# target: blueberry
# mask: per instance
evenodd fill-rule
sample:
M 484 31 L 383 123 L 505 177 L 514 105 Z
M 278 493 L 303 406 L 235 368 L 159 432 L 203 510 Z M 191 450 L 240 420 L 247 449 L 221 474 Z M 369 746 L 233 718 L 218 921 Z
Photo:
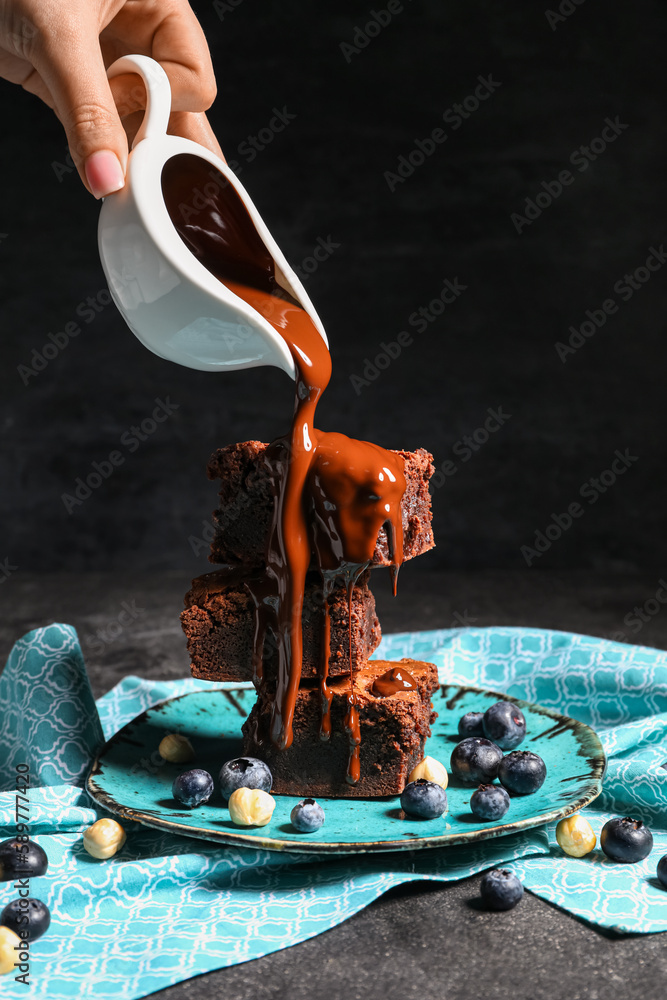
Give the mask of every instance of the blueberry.
M 664 887 L 667 888 L 667 855 L 663 855 L 660 859 L 657 866 L 657 875 L 659 880 Z
M 490 706 L 483 716 L 483 733 L 486 738 L 492 741 L 504 750 L 511 750 L 518 746 L 524 739 L 526 735 L 526 720 L 519 708 L 510 702 L 501 701 Z
M 458 727 L 458 734 L 461 739 L 472 737 L 484 737 L 483 724 L 483 720 L 484 714 L 480 712 L 468 712 L 459 720 Z
M 401 806 L 404 812 L 410 816 L 429 820 L 442 816 L 447 810 L 447 796 L 445 791 L 440 785 L 425 779 L 418 779 L 406 785 L 400 797 Z
M 323 809 L 313 798 L 306 798 L 293 807 L 290 815 L 291 823 L 299 832 L 306 833 L 314 832 L 324 824 L 325 818 L 325 814 Z
M 17 838 L 11 838 L 0 843 L 0 882 L 7 881 L 12 881 L 18 878 L 28 878 L 42 875 L 46 873 L 48 866 L 48 858 L 43 848 L 30 839 L 24 843 Z
M 471 797 L 470 804 L 473 814 L 483 820 L 498 820 L 508 811 L 510 804 L 510 798 L 506 790 L 500 786 L 489 784 L 481 784 Z
M 618 862 L 633 863 L 643 860 L 649 855 L 653 847 L 653 838 L 649 828 L 640 820 L 627 817 L 609 820 L 603 827 L 600 836 L 600 844 L 605 854 L 612 860 Z
M 250 757 L 241 757 L 225 762 L 220 771 L 219 777 L 223 799 L 228 799 L 235 790 L 242 787 L 270 792 L 273 784 L 272 774 L 268 766 L 261 760 Z
M 506 869 L 493 869 L 483 876 L 480 887 L 482 899 L 489 909 L 500 911 L 512 909 L 520 900 L 524 891 L 523 885 L 515 875 Z
M 498 777 L 502 785 L 513 793 L 523 795 L 531 794 L 537 791 L 543 784 L 547 773 L 546 765 L 540 756 L 530 751 L 514 751 L 504 756 L 498 769 Z
M 474 784 L 491 782 L 497 775 L 499 765 L 503 757 L 502 751 L 492 742 L 483 738 L 472 737 L 463 740 L 455 747 L 452 753 L 450 763 L 452 774 L 465 783 Z
M 48 907 L 40 900 L 33 898 L 24 898 L 14 900 L 7 905 L 0 914 L 0 925 L 8 927 L 22 938 L 32 942 L 42 936 L 47 930 L 50 924 L 50 913 Z
M 214 787 L 213 779 L 207 771 L 200 769 L 193 769 L 182 773 L 175 778 L 172 787 L 173 797 L 181 804 L 190 808 L 194 808 L 208 801 L 213 793 Z

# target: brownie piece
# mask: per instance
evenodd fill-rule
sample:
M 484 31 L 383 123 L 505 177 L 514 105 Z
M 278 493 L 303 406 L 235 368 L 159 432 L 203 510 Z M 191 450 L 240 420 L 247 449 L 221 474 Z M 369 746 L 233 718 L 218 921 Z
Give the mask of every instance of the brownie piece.
M 272 520 L 274 504 L 273 472 L 266 454 L 267 445 L 256 440 L 223 447 L 214 453 L 207 466 L 208 479 L 221 481 L 220 504 L 214 515 L 216 529 L 209 558 L 212 563 L 260 565 L 264 557 L 265 546 Z M 423 448 L 413 452 L 401 450 L 395 452 L 403 457 L 405 464 L 406 491 L 401 504 L 404 539 L 404 560 L 410 559 L 434 547 L 431 506 L 428 482 L 434 471 L 432 455 Z M 372 565 L 389 566 L 389 545 L 386 530 L 383 526 L 379 533 Z
M 181 614 L 181 623 L 186 636 L 193 676 L 212 681 L 249 681 L 253 680 L 252 657 L 255 622 L 255 607 L 244 582 L 253 572 L 235 566 L 206 574 L 195 579 L 185 599 L 185 609 Z M 352 596 L 352 670 L 358 670 L 378 646 L 381 636 L 373 595 L 368 586 L 369 572 L 365 572 L 354 588 Z M 319 576 L 311 573 L 308 578 L 304 596 L 302 678 L 318 677 L 323 638 L 324 599 Z M 329 676 L 350 675 L 348 596 L 345 586 L 338 586 L 328 599 L 330 622 Z M 277 649 L 275 637 L 269 630 L 264 649 L 264 677 L 270 684 L 277 672 Z
M 348 709 L 350 678 L 334 678 L 330 684 L 333 694 L 331 709 L 332 732 L 329 741 L 320 740 L 321 700 L 319 686 L 316 682 L 302 683 L 298 692 L 293 723 L 293 742 L 289 748 L 279 751 L 267 738 L 271 709 L 271 698 L 263 691 L 243 726 L 245 754 L 264 760 L 273 772 L 273 793 L 317 797 L 365 798 L 398 795 L 402 791 L 413 768 L 423 757 L 425 740 L 430 736 L 430 723 L 435 719 L 430 698 L 438 686 L 437 668 L 433 664 L 407 659 L 399 661 L 370 661 L 353 677 L 360 723 L 360 781 L 354 786 L 346 781 L 350 743 L 342 725 Z M 417 688 L 380 698 L 373 693 L 374 682 L 389 669 L 401 666 L 417 680 Z

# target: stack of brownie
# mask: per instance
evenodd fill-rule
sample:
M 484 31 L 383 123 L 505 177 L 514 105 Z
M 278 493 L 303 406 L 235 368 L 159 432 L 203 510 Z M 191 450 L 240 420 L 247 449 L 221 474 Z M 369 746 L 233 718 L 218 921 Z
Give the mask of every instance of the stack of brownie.
M 414 765 L 421 760 L 432 717 L 431 695 L 439 683 L 434 665 L 405 659 L 398 662 L 368 661 L 380 642 L 381 633 L 369 584 L 372 572 L 369 568 L 356 582 L 349 605 L 346 586 L 341 582 L 327 598 L 330 623 L 328 685 L 332 694 L 330 739 L 321 740 L 322 700 L 319 675 L 324 634 L 324 596 L 320 576 L 313 562 L 304 593 L 302 673 L 293 722 L 293 742 L 286 750 L 275 748 L 268 736 L 278 658 L 276 638 L 269 630 L 264 642 L 261 684 L 254 670 L 255 606 L 246 583 L 263 575 L 265 549 L 273 515 L 275 490 L 271 465 L 265 459 L 266 444 L 252 441 L 221 448 L 212 457 L 207 468 L 209 479 L 220 479 L 220 506 L 214 513 L 216 528 L 209 559 L 221 567 L 194 580 L 180 619 L 186 636 L 193 676 L 213 681 L 255 681 L 259 697 L 243 727 L 245 753 L 265 760 L 273 772 L 275 793 L 317 796 L 368 797 L 400 794 Z M 405 467 L 406 489 L 401 505 L 404 561 L 434 547 L 428 482 L 433 472 L 432 456 L 422 448 L 414 452 L 400 451 Z M 351 785 L 346 778 L 350 741 L 343 724 L 353 689 L 360 721 L 360 779 Z M 415 682 L 411 687 L 382 695 L 378 679 L 397 666 Z M 382 527 L 377 540 L 372 567 L 390 566 L 388 537 Z

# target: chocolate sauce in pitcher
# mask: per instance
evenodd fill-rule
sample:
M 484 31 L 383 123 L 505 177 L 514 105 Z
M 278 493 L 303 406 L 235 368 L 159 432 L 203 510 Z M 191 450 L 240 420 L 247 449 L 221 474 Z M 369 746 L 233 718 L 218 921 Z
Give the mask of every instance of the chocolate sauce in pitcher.
M 402 457 L 370 443 L 314 429 L 315 408 L 331 377 L 331 359 L 327 346 L 305 309 L 278 282 L 274 263 L 233 186 L 208 162 L 187 153 L 172 157 L 163 168 L 162 187 L 167 210 L 181 238 L 204 266 L 232 291 L 264 316 L 283 338 L 294 361 L 296 375 L 294 412 L 290 432 L 267 447 L 266 458 L 273 470 L 274 514 L 265 552 L 266 572 L 262 578 L 245 581 L 257 608 L 253 658 L 256 683 L 262 683 L 264 638 L 269 627 L 275 632 L 278 649 L 278 674 L 269 738 L 282 750 L 292 743 L 292 724 L 302 665 L 302 615 L 306 573 L 314 560 L 322 577 L 325 615 L 320 673 L 322 708 L 321 738 L 330 738 L 332 693 L 328 685 L 329 637 L 328 599 L 334 586 L 343 582 L 347 588 L 350 616 L 350 658 L 352 589 L 372 561 L 379 530 L 386 524 L 394 582 L 404 554 L 400 503 L 406 488 Z M 359 721 L 352 675 L 344 724 L 350 747 L 347 780 L 355 784 L 359 779 Z

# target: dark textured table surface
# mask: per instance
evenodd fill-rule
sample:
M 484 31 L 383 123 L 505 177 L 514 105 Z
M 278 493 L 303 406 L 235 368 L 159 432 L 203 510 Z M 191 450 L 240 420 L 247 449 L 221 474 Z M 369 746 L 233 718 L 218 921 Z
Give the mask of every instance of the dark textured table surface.
M 394 996 L 412 1000 L 475 1000 L 483 998 L 596 1000 L 617 995 L 626 1000 L 662 1000 L 667 963 L 664 935 L 624 936 L 600 933 L 527 892 L 518 908 L 506 914 L 488 914 L 477 907 L 479 876 L 446 886 L 425 883 L 394 890 L 354 917 L 321 936 L 264 958 L 202 976 L 155 994 L 168 1000 L 196 1000 L 218 996 L 228 1000 L 309 999 L 320 994 L 330 1000 L 373 1000 Z M 650 616 L 635 636 L 623 619 L 655 595 L 659 581 L 651 576 L 614 576 L 585 573 L 498 572 L 451 574 L 405 566 L 397 601 L 381 583 L 377 588 L 378 610 L 386 632 L 417 628 L 503 624 L 558 628 L 608 637 L 625 631 L 628 640 L 667 649 L 667 610 Z M 174 678 L 188 675 L 188 661 L 177 617 L 188 581 L 182 574 L 58 574 L 39 576 L 17 572 L 3 587 L 0 645 L 4 657 L 14 640 L 30 628 L 56 620 L 73 623 L 79 631 L 93 687 L 98 697 L 129 672 L 147 677 Z M 133 609 L 134 623 L 119 632 L 113 627 L 124 605 Z

